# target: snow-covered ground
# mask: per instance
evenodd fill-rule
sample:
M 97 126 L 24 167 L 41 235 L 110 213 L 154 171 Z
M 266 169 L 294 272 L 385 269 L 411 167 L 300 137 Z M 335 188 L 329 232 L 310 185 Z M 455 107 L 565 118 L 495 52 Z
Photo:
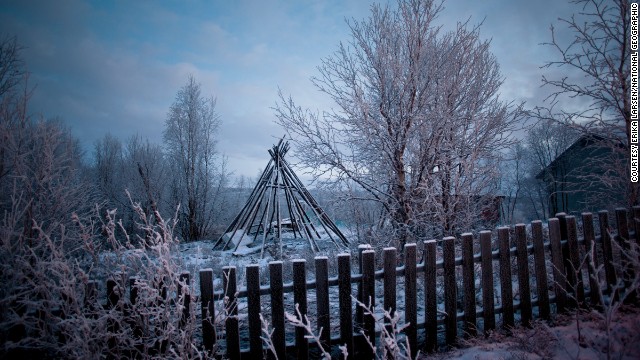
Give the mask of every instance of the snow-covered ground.
M 184 270 L 191 272 L 196 295 L 200 292 L 199 285 L 199 273 L 201 269 L 210 268 L 214 271 L 214 286 L 215 290 L 221 289 L 221 280 L 222 268 L 226 266 L 233 266 L 237 267 L 238 283 L 241 288 L 244 284 L 244 267 L 251 264 L 260 264 L 261 272 L 267 274 L 269 262 L 276 260 L 280 251 L 278 246 L 273 239 L 267 239 L 263 249 L 261 236 L 254 241 L 249 235 L 243 237 L 237 249 L 232 245 L 240 241 L 241 234 L 236 234 L 230 243 L 230 250 L 214 250 L 213 246 L 216 241 L 212 240 L 206 240 L 184 243 L 180 243 L 177 248 L 177 260 Z M 302 259 L 312 262 L 315 256 L 326 256 L 335 257 L 336 254 L 346 250 L 337 248 L 327 237 L 317 241 L 321 251 L 315 254 L 310 250 L 310 246 L 307 240 L 299 237 L 295 238 L 289 233 L 284 233 L 282 244 L 282 251 L 285 262 L 285 282 L 290 280 L 287 276 L 290 264 L 287 260 Z M 349 231 L 342 230 L 348 237 Z
M 550 323 L 536 321 L 530 329 L 518 328 L 512 331 L 511 336 L 499 331 L 486 338 L 480 337 L 461 341 L 461 348 L 450 350 L 429 358 L 442 359 L 491 360 L 498 359 L 558 359 L 567 360 L 582 359 L 586 360 L 611 359 L 623 359 L 627 360 L 640 359 L 640 310 L 636 307 L 627 307 L 621 309 L 612 323 L 610 335 L 607 336 L 602 315 L 596 312 L 590 312 L 580 315 L 577 322 L 575 314 L 558 316 Z M 610 357 L 606 357 L 609 346 L 611 350 Z

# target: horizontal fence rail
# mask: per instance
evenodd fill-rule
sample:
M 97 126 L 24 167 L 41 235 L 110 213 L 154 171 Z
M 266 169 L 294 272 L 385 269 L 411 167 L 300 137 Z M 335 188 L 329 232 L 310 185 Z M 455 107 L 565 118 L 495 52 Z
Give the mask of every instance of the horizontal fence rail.
M 199 270 L 200 297 L 188 296 L 191 276 L 188 272 L 180 274 L 177 296 L 183 306 L 178 326 L 184 327 L 194 303 L 200 308 L 199 325 L 205 350 L 222 349 L 227 358 L 261 358 L 268 353 L 263 340 L 265 327 L 271 331 L 271 347 L 279 359 L 290 357 L 307 359 L 311 350 L 319 346 L 328 351 L 332 345 L 345 345 L 350 359 L 360 356 L 372 359 L 373 351 L 367 343 L 379 346 L 380 337 L 395 331 L 408 343 L 412 358 L 419 350 L 430 352 L 445 344 L 454 344 L 460 336 L 475 336 L 479 332 L 485 334 L 495 329 L 498 323 L 504 330 L 518 325 L 529 326 L 534 319 L 550 319 L 553 313 L 562 313 L 578 307 L 600 307 L 607 296 L 623 290 L 633 276 L 631 262 L 638 262 L 636 250 L 640 247 L 640 207 L 634 207 L 631 222 L 625 209 L 615 211 L 615 229 L 609 226 L 609 213 L 601 210 L 597 215 L 599 235 L 595 233 L 593 213 L 582 213 L 580 217 L 560 213 L 548 220 L 547 229 L 540 220 L 511 227 L 500 227 L 494 232 L 465 233 L 460 236 L 407 244 L 403 247 L 403 263 L 398 262 L 398 249 L 391 247 L 382 249 L 382 255 L 367 245 L 358 247 L 355 260 L 349 252 L 337 255 L 337 276 L 329 277 L 329 257 L 314 257 L 314 274 L 307 274 L 307 260 L 292 260 L 293 282 L 283 283 L 283 261 L 271 261 L 268 266 L 268 284 L 261 284 L 261 267 L 254 264 L 245 266 L 245 287 L 238 283 L 236 266 L 223 267 L 221 291 L 214 291 L 214 274 L 211 268 Z M 116 307 L 124 298 L 124 291 L 115 291 L 125 284 L 125 274 L 118 273 L 107 280 L 107 306 Z M 140 279 L 131 277 L 129 281 L 129 304 L 136 304 Z M 90 281 L 87 288 L 87 307 L 96 302 L 97 284 Z M 314 332 L 313 337 L 301 326 L 292 326 L 286 316 L 293 316 Z M 161 298 L 170 303 L 165 285 L 160 280 Z M 241 331 L 249 341 L 241 341 Z

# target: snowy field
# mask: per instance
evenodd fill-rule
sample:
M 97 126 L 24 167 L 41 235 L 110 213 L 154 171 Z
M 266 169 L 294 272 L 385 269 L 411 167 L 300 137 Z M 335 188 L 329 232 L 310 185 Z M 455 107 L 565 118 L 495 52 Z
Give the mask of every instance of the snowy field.
M 640 310 L 636 307 L 628 307 L 622 309 L 613 321 L 610 333 L 612 335 L 607 336 L 602 315 L 596 312 L 589 312 L 579 316 L 577 322 L 575 314 L 558 316 L 550 323 L 539 321 L 534 322 L 531 329 L 517 328 L 508 335 L 503 332 L 496 332 L 487 338 L 481 337 L 460 341 L 460 348 L 451 349 L 428 357 L 435 359 L 491 360 L 498 359 L 528 360 L 549 359 L 573 360 L 577 359 L 590 360 L 610 359 L 633 360 L 640 359 Z M 607 357 L 609 345 L 609 338 L 611 351 Z

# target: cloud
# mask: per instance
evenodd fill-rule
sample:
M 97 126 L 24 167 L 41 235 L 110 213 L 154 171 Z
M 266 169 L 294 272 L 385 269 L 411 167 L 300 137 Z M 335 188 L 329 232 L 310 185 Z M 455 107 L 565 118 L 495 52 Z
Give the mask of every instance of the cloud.
M 18 35 L 18 40 L 25 45 L 25 59 L 32 73 L 31 82 L 38 85 L 31 103 L 32 110 L 48 116 L 59 116 L 69 124 L 87 150 L 91 151 L 93 142 L 108 132 L 124 139 L 138 132 L 155 142 L 161 142 L 165 116 L 179 89 L 191 74 L 202 84 L 203 94 L 218 98 L 218 110 L 223 122 L 220 133 L 219 150 L 229 156 L 229 167 L 239 175 L 255 176 L 257 163 L 262 165 L 268 158 L 265 151 L 285 132 L 274 123 L 274 111 L 279 87 L 287 97 L 290 93 L 301 106 L 322 110 L 330 110 L 331 102 L 313 87 L 310 81 L 322 59 L 336 50 L 339 41 L 349 41 L 349 31 L 344 18 L 364 19 L 373 1 L 316 0 L 306 3 L 279 0 L 223 2 L 192 1 L 178 4 L 139 1 L 133 2 L 89 2 L 80 0 L 42 1 L 7 0 L 0 14 L 0 32 Z M 446 2 L 447 9 L 439 21 L 449 27 L 471 15 L 473 23 L 485 19 L 481 35 L 492 39 L 492 47 L 506 78 L 501 97 L 539 102 L 548 90 L 539 88 L 542 71 L 538 68 L 550 54 L 537 44 L 549 37 L 549 23 L 573 8 L 550 0 L 542 2 L 517 2 L 492 0 L 480 2 Z

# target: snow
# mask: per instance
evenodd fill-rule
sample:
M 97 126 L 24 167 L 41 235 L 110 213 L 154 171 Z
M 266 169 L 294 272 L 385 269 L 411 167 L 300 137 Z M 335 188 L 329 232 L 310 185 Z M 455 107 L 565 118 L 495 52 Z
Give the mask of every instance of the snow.
M 537 320 L 530 329 L 518 328 L 512 330 L 511 335 L 507 336 L 504 332 L 495 332 L 485 339 L 481 337 L 469 340 L 461 340 L 462 347 L 437 354 L 434 358 L 439 359 L 550 359 L 571 360 L 575 359 L 594 360 L 607 358 L 607 337 L 603 320 L 601 314 L 594 311 L 581 314 L 579 318 L 580 333 L 575 315 L 563 315 L 557 316 L 551 325 Z M 630 360 L 640 358 L 640 309 L 627 307 L 613 320 L 610 339 L 611 347 L 611 358 Z

